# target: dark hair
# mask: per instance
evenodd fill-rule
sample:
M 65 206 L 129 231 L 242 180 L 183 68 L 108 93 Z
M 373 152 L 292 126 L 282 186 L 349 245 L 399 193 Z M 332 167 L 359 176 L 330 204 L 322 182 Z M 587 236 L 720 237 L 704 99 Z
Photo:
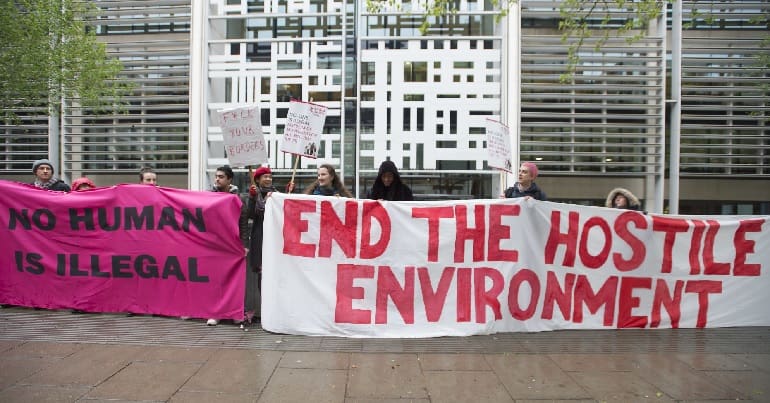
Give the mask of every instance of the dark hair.
M 325 168 L 332 177 L 332 182 L 331 184 L 332 188 L 338 192 L 340 196 L 352 198 L 353 196 L 351 192 L 346 189 L 341 179 L 331 164 L 323 164 L 318 167 L 318 169 Z M 313 194 L 313 192 L 319 185 L 318 180 L 317 180 L 303 192 L 306 194 Z
M 225 165 L 220 167 L 219 167 L 215 170 L 218 171 L 222 171 L 228 179 L 233 179 L 234 175 L 234 173 L 232 169 L 229 165 Z
M 139 174 L 139 179 L 141 182 L 144 178 L 144 174 L 149 173 L 155 173 L 154 169 L 150 167 L 144 167 L 140 169 Z

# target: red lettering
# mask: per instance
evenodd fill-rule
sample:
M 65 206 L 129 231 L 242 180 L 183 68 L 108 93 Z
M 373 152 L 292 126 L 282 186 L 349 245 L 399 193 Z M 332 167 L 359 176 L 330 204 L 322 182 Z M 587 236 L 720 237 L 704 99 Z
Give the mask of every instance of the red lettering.
M 628 223 L 633 223 L 635 228 L 640 229 L 647 229 L 647 222 L 645 217 L 637 212 L 628 211 L 623 213 L 618 216 L 614 223 L 614 230 L 618 237 L 624 241 L 630 248 L 633 255 L 626 261 L 621 254 L 617 252 L 613 254 L 613 262 L 617 270 L 624 272 L 636 269 L 643 263 L 646 253 L 645 244 L 630 232 L 628 228 Z
M 694 226 L 689 255 L 690 270 L 690 274 L 695 275 L 700 274 L 700 263 L 699 259 L 700 255 L 700 250 L 702 238 L 705 228 L 705 223 L 701 220 L 692 220 Z
M 576 282 L 574 296 L 574 301 L 573 322 L 578 323 L 582 323 L 583 319 L 583 304 L 587 307 L 592 314 L 596 314 L 601 306 L 605 306 L 603 323 L 604 327 L 613 325 L 617 286 L 619 280 L 617 276 L 609 276 L 597 293 L 594 293 L 591 285 L 588 279 L 585 275 L 579 275 Z
M 740 221 L 734 240 L 735 253 L 736 253 L 733 272 L 734 276 L 759 276 L 761 272 L 761 264 L 746 264 L 746 255 L 754 252 L 755 240 L 746 240 L 746 232 L 761 232 L 764 219 L 753 219 Z
M 618 312 L 618 319 L 617 324 L 618 328 L 624 328 L 633 327 L 644 328 L 647 324 L 648 316 L 634 316 L 631 314 L 632 310 L 640 305 L 640 298 L 633 295 L 633 290 L 639 288 L 650 289 L 652 284 L 652 278 L 646 277 L 642 278 L 638 277 L 622 277 L 620 285 Z
M 720 226 L 719 222 L 715 220 L 707 220 L 709 227 L 706 233 L 703 253 L 704 273 L 706 275 L 730 275 L 730 263 L 716 262 L 714 260 L 714 246 L 716 235 L 718 234 Z
M 498 270 L 492 268 L 483 267 L 474 269 L 474 285 L 475 297 L 476 319 L 476 323 L 486 323 L 486 307 L 488 306 L 492 308 L 495 320 L 501 320 L 502 316 L 499 297 L 504 288 L 504 279 L 502 275 Z M 486 279 L 490 279 L 493 283 L 487 291 L 486 286 Z
M 368 265 L 338 264 L 337 272 L 335 318 L 335 323 L 366 324 L 371 323 L 371 311 L 360 309 L 354 309 L 352 303 L 353 299 L 364 299 L 364 289 L 361 287 L 354 287 L 353 283 L 356 278 L 374 278 L 374 266 Z
M 490 205 L 489 220 L 489 242 L 488 261 L 499 261 L 518 262 L 518 250 L 505 250 L 500 248 L 500 241 L 506 239 L 510 239 L 510 226 L 506 225 L 502 225 L 502 216 L 518 216 L 520 212 L 520 204 L 494 204 Z
M 470 322 L 471 318 L 471 283 L 472 269 L 468 268 L 458 268 L 457 271 L 457 322 Z
M 566 233 L 561 233 L 559 229 L 560 225 L 561 211 L 552 211 L 551 216 L 551 221 L 549 237 L 545 249 L 545 264 L 553 264 L 557 248 L 560 244 L 564 244 L 566 248 L 562 265 L 569 267 L 574 267 L 578 236 L 579 216 L 579 212 L 569 212 L 568 217 L 568 229 Z
M 565 276 L 564 289 L 561 288 L 559 281 L 554 272 L 548 270 L 547 276 L 542 315 L 542 319 L 552 319 L 553 316 L 554 302 L 558 305 L 564 319 L 570 321 L 572 306 L 572 297 L 576 275 L 568 272 Z
M 537 307 L 537 302 L 540 291 L 540 284 L 536 273 L 528 269 L 521 269 L 511 278 L 509 287 L 508 302 L 509 311 L 514 319 L 523 321 L 531 318 L 534 314 Z M 519 304 L 519 295 L 521 286 L 524 281 L 528 283 L 530 291 L 530 299 L 526 308 L 522 309 Z
M 375 324 L 384 324 L 388 323 L 388 319 L 387 315 L 388 311 L 388 296 L 392 300 L 406 324 L 414 324 L 414 296 L 415 292 L 414 281 L 414 267 L 406 267 L 404 271 L 404 285 L 402 288 L 389 266 L 378 266 Z
M 478 205 L 474 206 L 474 216 L 475 228 L 468 228 L 467 209 L 465 205 L 455 205 L 456 226 L 455 245 L 454 258 L 455 262 L 465 262 L 465 243 L 468 239 L 472 241 L 473 261 L 476 262 L 484 260 L 485 238 L 486 229 L 485 224 L 485 209 L 483 205 Z
M 661 320 L 661 307 L 664 306 L 669 315 L 672 328 L 678 328 L 681 315 L 681 303 L 682 289 L 685 281 L 680 280 L 676 280 L 673 293 L 670 293 L 666 281 L 659 278 L 656 282 L 655 292 L 652 305 L 652 318 L 650 324 L 650 328 L 657 328 Z
M 612 243 L 612 235 L 610 231 L 609 225 L 602 217 L 592 217 L 584 224 L 580 239 L 580 244 L 579 253 L 581 261 L 587 268 L 595 269 L 600 267 L 605 263 L 608 258 Z M 597 255 L 591 255 L 588 249 L 589 232 L 594 227 L 598 227 L 604 235 L 603 247 Z
M 316 212 L 316 205 L 315 201 L 309 200 L 301 200 L 287 199 L 284 204 L 283 238 L 284 240 L 283 253 L 289 255 L 296 256 L 311 257 L 315 257 L 315 245 L 311 244 L 305 244 L 301 242 L 301 234 L 308 230 L 308 221 L 300 219 L 303 212 Z
M 686 293 L 697 293 L 698 295 L 699 308 L 696 327 L 701 328 L 706 327 L 708 314 L 709 300 L 709 293 L 722 293 L 722 284 L 720 281 L 704 280 L 693 280 L 686 283 L 685 290 Z
M 360 250 L 360 258 L 365 259 L 372 259 L 381 256 L 386 250 L 390 240 L 391 228 L 391 222 L 386 209 L 379 202 L 374 201 L 370 202 L 364 202 L 363 206 L 362 227 L 362 236 Z M 380 238 L 375 245 L 371 243 L 372 220 L 377 220 L 381 229 Z
M 677 232 L 687 232 L 689 228 L 688 224 L 685 220 L 681 219 L 656 216 L 652 216 L 653 224 L 653 231 L 660 232 L 665 232 L 664 246 L 661 273 L 670 273 L 672 266 L 672 252 Z
M 416 207 L 412 209 L 412 218 L 424 218 L 428 220 L 428 225 L 429 229 L 428 236 L 428 261 L 433 262 L 438 261 L 439 231 L 439 220 L 442 218 L 450 218 L 454 217 L 454 210 L 450 207 Z
M 344 225 L 337 215 L 331 202 L 327 201 L 321 201 L 321 212 L 320 225 L 321 229 L 319 237 L 319 257 L 331 257 L 331 241 L 334 240 L 339 245 L 346 257 L 351 258 L 355 257 L 355 251 L 357 224 L 357 209 L 358 203 L 355 201 L 349 201 L 345 203 L 345 221 Z
M 449 289 L 454 276 L 455 268 L 451 267 L 446 267 L 442 272 L 441 277 L 434 293 L 429 273 L 427 268 L 422 267 L 417 269 L 420 282 L 423 299 L 426 311 L 426 315 L 428 322 L 436 322 L 440 319 Z

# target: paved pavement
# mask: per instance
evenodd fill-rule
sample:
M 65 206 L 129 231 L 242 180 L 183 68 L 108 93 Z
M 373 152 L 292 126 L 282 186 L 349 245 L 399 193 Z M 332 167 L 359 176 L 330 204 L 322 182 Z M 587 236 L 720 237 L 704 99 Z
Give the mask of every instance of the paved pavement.
M 770 328 L 568 331 L 422 339 L 356 339 L 280 335 L 266 332 L 256 326 L 244 331 L 233 325 L 206 326 L 200 321 L 183 321 L 176 318 L 98 314 L 85 314 L 17 308 L 0 308 L 0 402 L 168 402 L 480 402 L 687 401 L 710 402 L 744 400 L 770 402 Z

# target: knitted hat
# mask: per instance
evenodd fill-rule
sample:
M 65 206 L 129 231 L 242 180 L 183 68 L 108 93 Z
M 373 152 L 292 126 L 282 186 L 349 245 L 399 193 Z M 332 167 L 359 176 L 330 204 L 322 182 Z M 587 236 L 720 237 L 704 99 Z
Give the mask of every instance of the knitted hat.
M 529 170 L 530 175 L 531 175 L 533 180 L 537 178 L 538 172 L 538 168 L 535 163 L 529 162 L 523 162 L 521 165 L 525 167 Z
M 81 186 L 85 184 L 89 185 L 92 189 L 96 187 L 93 181 L 86 177 L 82 177 L 73 181 L 72 184 L 71 189 L 76 191 Z
M 53 165 L 51 161 L 47 159 L 40 159 L 33 162 L 33 174 L 37 172 L 36 171 L 40 165 L 48 165 L 51 169 L 52 173 L 53 172 L 55 171 Z
M 260 166 L 254 173 L 254 179 L 257 180 L 263 175 L 266 174 L 271 174 L 272 176 L 272 172 L 270 168 L 266 166 Z

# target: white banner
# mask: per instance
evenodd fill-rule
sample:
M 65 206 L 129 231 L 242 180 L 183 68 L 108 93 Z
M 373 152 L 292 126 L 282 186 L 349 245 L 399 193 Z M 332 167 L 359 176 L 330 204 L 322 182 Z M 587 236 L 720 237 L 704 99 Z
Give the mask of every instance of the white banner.
M 770 229 L 767 216 L 673 216 L 518 199 L 420 202 L 388 202 L 274 193 L 268 201 L 264 229 L 262 303 L 262 327 L 271 332 L 308 335 L 363 337 L 434 337 L 564 329 L 671 328 L 770 326 Z
M 257 106 L 247 106 L 217 111 L 222 132 L 225 150 L 230 165 L 237 167 L 262 164 L 268 161 L 268 156 L 266 144 L 262 130 L 260 114 Z
M 488 165 L 508 172 L 512 172 L 512 165 L 511 158 L 512 154 L 510 136 L 508 127 L 500 122 L 490 119 L 486 119 L 485 123 L 486 127 L 486 134 L 488 157 Z
M 326 106 L 296 100 L 292 100 L 288 111 L 282 144 L 281 151 L 311 158 L 317 158 L 317 154 L 320 146 L 320 136 L 322 132 L 327 112 Z

